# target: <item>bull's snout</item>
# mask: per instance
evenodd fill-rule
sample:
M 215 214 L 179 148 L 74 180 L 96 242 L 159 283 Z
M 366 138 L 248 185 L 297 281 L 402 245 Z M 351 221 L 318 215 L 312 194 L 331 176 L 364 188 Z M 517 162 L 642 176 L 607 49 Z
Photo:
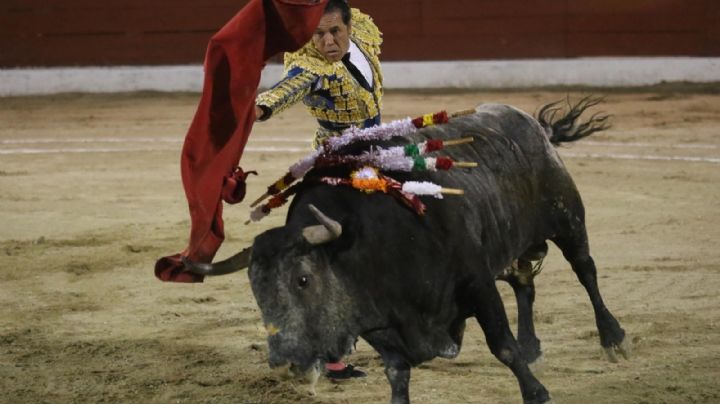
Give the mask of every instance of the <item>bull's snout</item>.
M 289 367 L 289 366 L 293 365 L 291 359 L 280 353 L 279 353 L 277 349 L 273 349 L 271 345 L 269 349 L 268 360 L 269 366 L 274 369 L 277 368 Z
M 268 363 L 271 368 L 279 368 L 289 366 L 293 369 L 293 373 L 302 374 L 308 371 L 323 355 L 319 355 L 315 352 L 307 341 L 294 338 L 290 338 L 282 333 L 278 333 L 273 336 L 269 336 L 267 340 L 268 344 Z
M 312 396 L 316 395 L 315 387 L 324 367 L 321 361 L 316 361 L 310 368 L 304 371 L 292 364 L 288 364 L 274 368 L 274 374 L 282 379 L 287 379 L 301 380 L 310 385 L 309 386 L 309 391 Z

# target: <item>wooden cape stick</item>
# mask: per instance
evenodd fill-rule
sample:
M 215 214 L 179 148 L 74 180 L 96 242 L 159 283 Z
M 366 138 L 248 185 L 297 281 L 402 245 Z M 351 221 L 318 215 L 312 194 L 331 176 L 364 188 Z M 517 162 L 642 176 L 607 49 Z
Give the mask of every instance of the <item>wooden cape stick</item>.
M 443 194 L 456 195 L 464 195 L 464 190 L 460 189 L 448 188 L 441 188 L 441 191 L 439 191 Z
M 455 112 L 450 114 L 450 117 L 453 118 L 469 115 L 476 113 L 476 110 L 474 109 L 465 109 L 467 110 L 463 110 Z
M 464 137 L 462 138 L 450 140 L 444 140 L 443 143 L 443 147 L 470 143 L 474 142 L 474 138 L 472 137 Z
M 252 203 L 251 202 L 250 207 L 254 207 L 256 206 L 265 199 L 271 195 L 267 192 L 266 191 L 263 195 L 258 198 Z

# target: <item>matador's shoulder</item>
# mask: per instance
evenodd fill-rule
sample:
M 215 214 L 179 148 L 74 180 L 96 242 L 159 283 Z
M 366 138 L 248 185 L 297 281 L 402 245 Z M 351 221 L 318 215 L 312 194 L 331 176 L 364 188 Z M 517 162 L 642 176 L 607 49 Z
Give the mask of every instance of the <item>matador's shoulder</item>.
M 351 23 L 352 29 L 351 36 L 357 44 L 373 55 L 379 55 L 382 42 L 382 34 L 369 15 L 363 13 L 358 9 L 352 9 L 352 16 Z
M 339 62 L 334 63 L 328 62 L 314 46 L 311 40 L 302 47 L 302 48 L 295 52 L 284 54 L 284 65 L 286 74 L 291 70 L 298 68 L 317 75 L 332 75 L 339 66 L 336 66 Z M 369 54 L 376 59 L 379 54 L 382 42 L 382 34 L 369 15 L 362 13 L 359 9 L 353 8 L 351 12 L 351 39 L 359 46 Z

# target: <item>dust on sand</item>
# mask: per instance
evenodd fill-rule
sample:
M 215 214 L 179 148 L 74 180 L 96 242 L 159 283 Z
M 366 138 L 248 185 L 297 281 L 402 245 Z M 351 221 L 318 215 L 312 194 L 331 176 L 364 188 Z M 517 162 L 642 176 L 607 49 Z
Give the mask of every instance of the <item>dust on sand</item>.
M 152 277 L 154 259 L 183 249 L 189 232 L 187 210 L 179 175 L 179 150 L 199 98 L 197 94 L 74 95 L 0 99 L 0 272 L 0 386 L 2 402 L 200 402 L 265 403 L 300 402 L 334 403 L 387 402 L 390 393 L 378 355 L 363 342 L 349 360 L 368 371 L 368 378 L 336 385 L 323 379 L 317 387 L 318 395 L 312 398 L 304 385 L 276 377 L 267 367 L 264 330 L 245 273 L 211 279 L 202 284 L 165 284 Z M 605 301 L 624 327 L 634 346 L 631 361 L 609 364 L 601 351 L 589 301 L 567 264 L 554 247 L 537 282 L 536 327 L 543 344 L 546 368 L 539 377 L 558 403 L 719 403 L 720 353 L 720 214 L 720 96 L 716 88 L 674 88 L 607 92 L 603 110 L 614 115 L 613 128 L 560 151 L 586 202 L 590 241 Z M 437 359 L 412 370 L 411 395 L 415 403 L 516 403 L 522 401 L 513 375 L 489 353 L 477 323 L 469 319 L 463 350 L 455 361 Z M 268 122 L 257 125 L 241 166 L 259 171 L 260 176 L 251 178 L 248 201 L 308 151 L 313 124 L 300 106 Z M 565 92 L 531 90 L 520 92 L 442 92 L 388 93 L 384 121 L 443 109 L 462 110 L 483 102 L 504 102 L 532 112 L 545 103 L 565 97 Z M 243 226 L 249 210 L 246 202 L 226 209 L 227 240 L 218 256 L 224 257 L 250 243 L 255 234 L 283 223 L 283 209 L 258 224 Z M 500 284 L 509 316 L 514 323 L 516 306 L 509 287 Z

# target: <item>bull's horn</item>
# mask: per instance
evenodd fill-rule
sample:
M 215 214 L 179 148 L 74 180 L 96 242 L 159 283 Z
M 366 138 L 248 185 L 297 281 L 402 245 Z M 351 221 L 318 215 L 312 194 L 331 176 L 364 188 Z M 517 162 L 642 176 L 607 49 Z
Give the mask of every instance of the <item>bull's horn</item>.
M 319 245 L 331 241 L 340 237 L 342 233 L 342 225 L 338 222 L 330 218 L 324 214 L 312 204 L 309 204 L 308 207 L 315 217 L 322 225 L 311 226 L 305 227 L 302 233 L 304 238 L 312 245 Z
M 206 263 L 196 263 L 183 256 L 182 261 L 187 271 L 200 275 L 212 276 L 229 274 L 248 267 L 251 255 L 252 247 L 248 247 L 228 259 L 215 263 L 208 264 Z

